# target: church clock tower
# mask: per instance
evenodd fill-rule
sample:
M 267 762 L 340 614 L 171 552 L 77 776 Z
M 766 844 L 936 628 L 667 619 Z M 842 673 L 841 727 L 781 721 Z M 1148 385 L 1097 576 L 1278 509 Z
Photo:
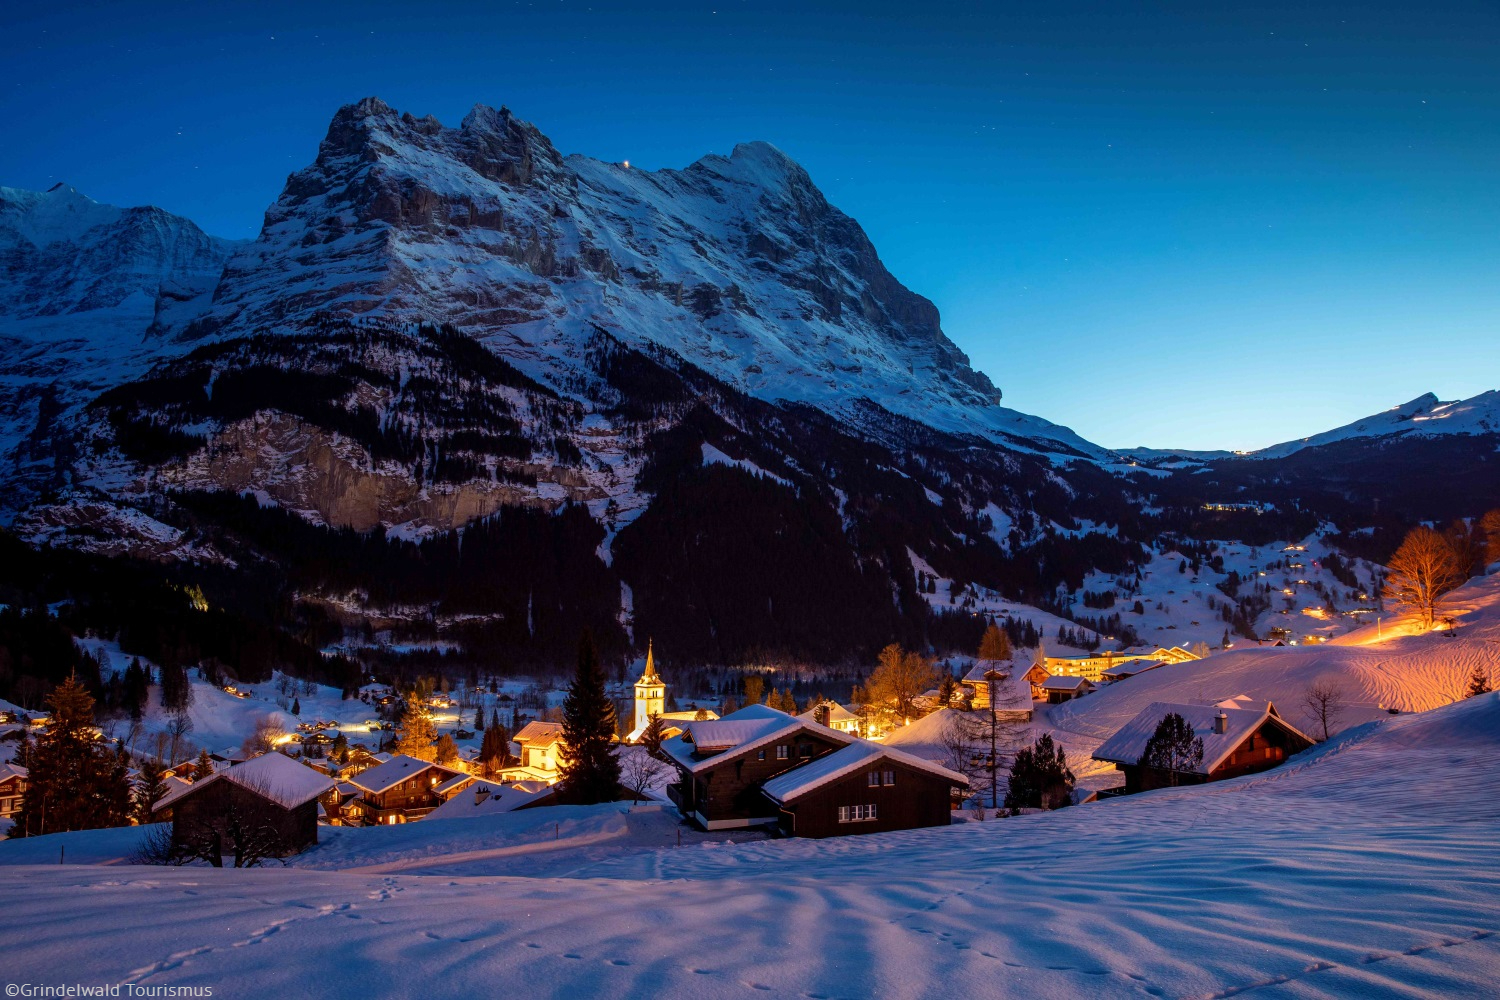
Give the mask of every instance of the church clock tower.
M 643 732 L 653 715 L 660 716 L 665 713 L 665 685 L 656 672 L 651 642 L 648 639 L 648 653 L 643 674 L 635 684 L 635 733 Z

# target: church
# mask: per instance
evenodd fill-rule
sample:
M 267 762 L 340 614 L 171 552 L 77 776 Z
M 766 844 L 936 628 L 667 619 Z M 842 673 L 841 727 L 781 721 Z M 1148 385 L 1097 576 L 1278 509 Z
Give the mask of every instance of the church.
M 714 711 L 701 709 L 683 712 L 665 712 L 666 685 L 656 671 L 652 644 L 648 640 L 648 651 L 643 674 L 634 684 L 635 698 L 634 727 L 626 738 L 629 743 L 638 743 L 653 717 L 660 717 L 663 721 L 663 739 L 682 733 L 683 726 L 673 724 L 692 721 L 716 720 L 720 716 Z

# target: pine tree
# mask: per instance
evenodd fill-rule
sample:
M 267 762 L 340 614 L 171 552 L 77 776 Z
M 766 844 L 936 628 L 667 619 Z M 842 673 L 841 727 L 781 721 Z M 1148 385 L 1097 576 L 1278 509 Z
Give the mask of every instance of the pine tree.
M 208 751 L 205 747 L 200 752 L 193 767 L 192 780 L 203 780 L 215 772 L 214 763 Z
M 561 768 L 564 785 L 563 793 L 569 801 L 580 804 L 590 804 L 615 800 L 620 782 L 620 766 L 612 747 L 616 718 L 615 708 L 605 692 L 605 679 L 598 662 L 591 632 L 585 629 L 579 647 L 577 671 L 563 706 L 563 741 L 567 749 Z
M 1149 738 L 1138 765 L 1165 772 L 1172 786 L 1178 785 L 1180 774 L 1192 772 L 1202 763 L 1203 751 L 1203 741 L 1179 713 L 1170 713 L 1162 719 L 1153 735 Z
M 294 697 L 291 713 L 296 716 L 300 716 L 300 699 Z
M 1476 666 L 1471 676 L 1466 697 L 1473 697 L 1488 693 L 1493 690 L 1488 671 L 1482 666 Z
M 436 727 L 424 702 L 417 694 L 409 696 L 397 730 L 396 749 L 397 753 L 428 761 L 435 760 L 434 744 L 437 738 Z
M 480 761 L 486 774 L 492 774 L 503 769 L 507 765 L 509 757 L 509 735 L 499 723 L 497 718 L 492 718 L 490 726 L 484 731 L 480 753 Z
M 450 764 L 459 759 L 458 749 L 451 735 L 444 733 L 437 739 L 434 749 L 434 760 L 440 764 Z
M 661 749 L 664 736 L 664 728 L 662 720 L 659 715 L 653 714 L 650 718 L 647 725 L 639 741 L 653 757 L 660 757 L 662 753 Z
M 331 757 L 340 764 L 344 764 L 348 762 L 349 754 L 348 740 L 344 733 L 340 731 L 333 741 L 331 749 Z
M 475 732 L 483 732 L 485 728 L 485 721 L 482 706 L 476 708 L 476 710 L 473 724 Z
M 152 823 L 152 808 L 162 797 L 166 791 L 162 765 L 153 758 L 147 758 L 140 768 L 140 776 L 136 790 L 135 813 L 137 822 L 143 824 Z
M 48 694 L 46 702 L 52 712 L 51 719 L 34 745 L 26 747 L 24 756 L 30 773 L 21 808 L 15 817 L 10 836 L 22 836 L 124 825 L 130 820 L 131 789 L 126 776 L 127 767 L 123 756 L 98 739 L 93 726 L 94 699 L 73 676 Z
M 1044 734 L 1034 745 L 1018 751 L 1012 764 L 1004 806 L 1011 810 L 1026 808 L 1056 808 L 1069 804 L 1076 777 L 1068 767 L 1064 750 L 1056 745 L 1049 734 Z

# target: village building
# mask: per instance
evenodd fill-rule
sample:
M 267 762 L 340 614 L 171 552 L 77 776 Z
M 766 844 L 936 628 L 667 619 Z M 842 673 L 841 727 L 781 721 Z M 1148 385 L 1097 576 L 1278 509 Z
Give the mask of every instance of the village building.
M 666 712 L 667 686 L 656 670 L 652 643 L 648 640 L 648 651 L 642 676 L 635 682 L 633 727 L 626 737 L 626 742 L 639 743 L 653 717 L 660 718 L 663 723 L 662 732 L 663 738 L 674 737 L 683 731 L 683 722 L 713 720 L 718 719 L 718 714 L 710 710 L 700 709 L 690 711 Z
M 997 714 L 1020 721 L 1029 721 L 1033 713 L 1032 702 L 1046 698 L 1041 687 L 1049 675 L 1036 663 L 1019 673 L 1010 663 L 980 660 L 959 682 L 968 693 L 970 707 L 977 710 L 995 708 Z
M 533 721 L 528 723 L 512 737 L 510 752 L 519 762 L 503 770 L 500 776 L 503 780 L 538 780 L 553 784 L 561 778 L 560 767 L 567 755 L 567 748 L 563 738 L 563 724 L 554 722 Z
M 840 732 L 856 735 L 860 735 L 863 725 L 862 717 L 845 706 L 831 700 L 824 700 L 796 718 L 822 725 Z
M 950 822 L 955 792 L 966 791 L 970 784 L 962 775 L 922 758 L 868 741 L 860 740 L 765 782 L 761 792 L 777 808 L 779 828 L 787 835 L 818 838 L 946 825 Z
M 416 821 L 427 815 L 443 801 L 437 789 L 457 777 L 468 777 L 463 772 L 455 768 L 399 754 L 380 766 L 368 769 L 349 779 L 348 783 L 359 789 L 360 794 L 351 807 L 343 810 L 343 814 L 359 825 L 386 825 Z
M 152 806 L 153 819 L 158 822 L 170 821 L 173 817 L 172 808 L 175 800 L 192 788 L 195 782 L 186 778 L 175 775 L 164 775 L 162 783 L 163 793 Z
M 1081 676 L 1049 676 L 1040 687 L 1048 704 L 1057 704 L 1075 699 L 1091 692 L 1095 689 L 1095 684 Z
M 1101 681 L 1107 684 L 1116 682 L 1164 666 L 1166 661 L 1154 660 L 1129 660 L 1119 662 L 1101 672 Z
M 1284 720 L 1271 702 L 1253 702 L 1243 696 L 1215 705 L 1191 705 L 1154 702 L 1102 744 L 1092 757 L 1115 765 L 1125 776 L 1124 794 L 1130 794 L 1176 784 L 1193 784 L 1223 780 L 1273 768 L 1293 755 L 1313 745 L 1314 741 Z M 1163 719 L 1174 713 L 1182 717 L 1203 745 L 1202 762 L 1190 772 L 1175 774 L 1140 765 L 1148 743 Z
M 1169 647 L 1160 647 L 1148 652 L 1110 652 L 1072 657 L 1045 656 L 1041 664 L 1049 674 L 1056 676 L 1078 676 L 1098 685 L 1103 679 L 1105 673 L 1120 664 L 1136 661 L 1158 661 L 1164 664 L 1184 662 L 1200 659 L 1197 655 L 1179 646 Z
M 668 787 L 668 794 L 683 816 L 707 830 L 776 824 L 780 812 L 760 790 L 768 780 L 852 743 L 857 738 L 763 705 L 752 705 L 717 720 L 685 722 L 683 734 L 664 741 L 661 748 L 678 771 L 678 781 Z
M 24 767 L 9 762 L 0 764 L 0 818 L 12 818 L 20 811 L 23 797 L 27 786 L 28 770 Z
M 277 752 L 266 753 L 192 783 L 178 795 L 158 801 L 153 813 L 158 816 L 170 809 L 173 845 L 177 849 L 212 838 L 228 853 L 234 849 L 235 831 L 253 828 L 258 836 L 270 836 L 274 841 L 273 855 L 287 857 L 317 842 L 318 800 L 334 786 L 329 778 Z

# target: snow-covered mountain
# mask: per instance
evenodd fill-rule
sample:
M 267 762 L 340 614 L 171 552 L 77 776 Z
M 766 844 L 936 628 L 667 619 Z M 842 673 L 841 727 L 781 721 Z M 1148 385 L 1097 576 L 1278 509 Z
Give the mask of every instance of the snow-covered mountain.
M 1500 390 L 1491 390 L 1466 400 L 1443 402 L 1433 393 L 1427 393 L 1404 404 L 1326 432 L 1248 453 L 1247 457 L 1255 459 L 1280 459 L 1308 449 L 1360 439 L 1416 438 L 1455 435 L 1500 435 Z
M 0 412 L 0 455 L 24 482 L 31 475 L 45 477 L 53 461 L 50 442 L 53 423 L 99 392 L 144 374 L 156 362 L 183 352 L 171 338 L 180 327 L 207 307 L 227 259 L 240 243 L 209 236 L 191 221 L 154 207 L 121 208 L 96 202 L 61 183 L 44 193 L 0 187 Z
M 457 128 L 403 114 L 372 97 L 338 111 L 312 165 L 294 174 L 267 213 L 261 236 L 229 262 L 210 313 L 192 332 L 225 336 L 296 327 L 318 313 L 453 323 L 543 383 L 561 388 L 580 367 L 589 337 L 603 329 L 631 347 L 658 345 L 736 389 L 763 400 L 808 403 L 840 416 L 864 419 L 871 404 L 944 431 L 976 434 L 1029 450 L 1098 456 L 1103 452 L 1063 427 L 1000 407 L 1001 393 L 942 332 L 934 304 L 902 286 L 886 269 L 859 224 L 827 202 L 803 169 L 768 143 L 742 143 L 728 156 L 709 155 L 683 170 L 648 171 L 558 152 L 546 136 L 505 109 L 476 106 Z

